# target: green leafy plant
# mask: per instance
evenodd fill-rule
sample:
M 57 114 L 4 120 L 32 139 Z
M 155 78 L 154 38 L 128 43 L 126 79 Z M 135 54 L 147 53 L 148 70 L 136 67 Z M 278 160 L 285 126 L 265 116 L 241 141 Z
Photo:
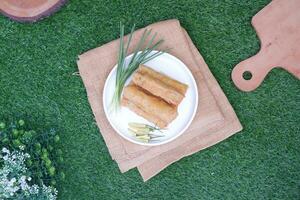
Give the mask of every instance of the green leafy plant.
M 0 199 L 5 199 L 28 200 L 57 200 L 57 190 L 52 186 L 48 186 L 43 183 L 38 185 L 38 184 L 33 183 L 30 170 L 26 167 L 25 161 L 31 158 L 29 154 L 25 153 L 21 150 L 15 150 L 11 151 L 4 147 L 0 150 L 0 160 L 1 164 L 0 173 Z
M 156 38 L 157 34 L 155 32 L 151 38 L 150 37 L 152 31 L 147 29 L 145 29 L 135 49 L 132 57 L 128 64 L 125 62 L 133 35 L 135 26 L 133 26 L 129 35 L 127 43 L 125 45 L 124 36 L 124 26 L 121 22 L 120 27 L 120 37 L 119 50 L 117 68 L 116 76 L 115 89 L 111 104 L 113 108 L 118 109 L 120 104 L 121 97 L 123 89 L 127 80 L 139 66 L 140 64 L 144 64 L 149 61 L 164 53 L 166 51 L 153 51 L 160 47 L 163 42 L 162 38 L 156 42 L 154 42 Z M 149 38 L 151 39 L 147 42 Z
M 51 186 L 55 187 L 58 181 L 64 180 L 65 175 L 62 171 L 62 163 L 64 160 L 62 156 L 62 151 L 58 148 L 60 140 L 59 136 L 53 128 L 47 132 L 39 133 L 33 130 L 28 129 L 24 120 L 21 120 L 8 124 L 0 122 L 0 148 L 6 148 L 10 151 L 20 151 L 25 153 L 29 155 L 30 157 L 24 161 L 27 169 L 31 178 L 31 183 L 43 187 L 43 185 Z M 0 165 L 1 168 L 1 162 Z

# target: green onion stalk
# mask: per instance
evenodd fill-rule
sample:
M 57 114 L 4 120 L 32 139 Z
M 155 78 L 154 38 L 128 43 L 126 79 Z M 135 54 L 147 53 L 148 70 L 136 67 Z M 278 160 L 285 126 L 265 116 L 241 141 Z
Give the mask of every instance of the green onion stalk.
M 131 59 L 127 65 L 125 61 L 130 45 L 133 35 L 136 26 L 133 26 L 129 35 L 127 43 L 125 45 L 124 36 L 124 25 L 120 22 L 120 38 L 118 58 L 116 77 L 114 94 L 111 102 L 111 106 L 116 110 L 118 110 L 120 106 L 121 97 L 123 89 L 127 80 L 138 68 L 142 64 L 144 64 L 149 61 L 163 54 L 166 51 L 158 51 L 152 52 L 156 49 L 160 47 L 163 42 L 162 38 L 156 42 L 154 42 L 157 35 L 157 32 L 151 36 L 151 30 L 145 29 L 134 51 Z M 150 38 L 150 39 L 147 43 L 146 41 Z

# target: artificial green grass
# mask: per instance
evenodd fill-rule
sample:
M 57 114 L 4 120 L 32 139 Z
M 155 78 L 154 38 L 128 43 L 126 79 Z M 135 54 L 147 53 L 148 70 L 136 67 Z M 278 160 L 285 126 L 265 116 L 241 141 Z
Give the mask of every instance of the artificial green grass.
M 244 0 L 191 0 L 187 1 L 175 0 L 158 1 L 154 0 L 143 1 L 137 0 L 122 1 L 98 0 L 72 0 L 53 16 L 34 24 L 21 24 L 0 16 L 0 118 L 7 120 L 20 117 L 25 118 L 33 128 L 43 130 L 53 127 L 58 130 L 61 138 L 65 161 L 66 182 L 60 183 L 59 199 L 207 199 L 300 199 L 300 81 L 288 73 L 278 69 L 274 70 L 269 74 L 261 87 L 250 93 L 241 92 L 235 88 L 230 77 L 231 71 L 236 64 L 259 51 L 259 41 L 250 23 L 251 17 L 267 4 L 269 0 L 248 1 Z M 118 37 L 120 20 L 127 23 L 127 33 L 134 22 L 139 28 L 158 21 L 177 17 L 187 30 L 232 104 L 244 127 L 243 131 L 221 143 L 177 162 L 144 184 L 136 169 L 121 175 L 115 162 L 111 160 L 108 151 L 95 123 L 87 98 L 84 86 L 80 77 L 71 75 L 77 70 L 76 60 L 78 55 L 90 49 L 97 47 Z

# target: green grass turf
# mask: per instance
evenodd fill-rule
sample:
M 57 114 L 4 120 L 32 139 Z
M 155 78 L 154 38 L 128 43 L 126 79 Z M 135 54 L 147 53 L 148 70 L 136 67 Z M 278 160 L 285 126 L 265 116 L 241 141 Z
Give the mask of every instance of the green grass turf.
M 160 1 L 154 0 L 143 1 L 135 0 L 124 1 L 96 0 L 71 0 L 64 8 L 51 17 L 34 24 L 22 24 L 11 21 L 4 17 L 0 16 L 0 118 L 9 119 L 20 117 L 27 119 L 31 127 L 45 129 L 55 126 L 61 137 L 66 169 L 66 181 L 60 184 L 59 199 L 272 199 L 300 199 L 300 81 L 283 70 L 276 69 L 269 74 L 261 87 L 250 93 L 241 92 L 236 89 L 230 78 L 231 71 L 236 64 L 257 52 L 260 45 L 255 32 L 250 23 L 251 17 L 267 4 L 269 0 L 248 1 L 244 0 L 171 0 Z M 158 21 L 177 17 L 187 30 L 232 104 L 244 127 L 243 131 L 221 143 L 177 162 L 144 184 L 136 169 L 121 175 L 115 162 L 111 160 L 104 142 L 95 124 L 82 81 L 79 77 L 70 75 L 77 70 L 76 59 L 79 54 L 118 38 L 120 20 L 127 23 L 127 33 L 134 22 L 139 28 Z

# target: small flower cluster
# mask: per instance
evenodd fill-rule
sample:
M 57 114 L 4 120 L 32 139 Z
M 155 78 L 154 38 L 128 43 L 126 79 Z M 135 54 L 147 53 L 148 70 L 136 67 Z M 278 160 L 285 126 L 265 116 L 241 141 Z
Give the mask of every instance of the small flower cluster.
M 65 175 L 62 170 L 64 160 L 62 150 L 58 149 L 60 138 L 56 131 L 52 129 L 48 132 L 39 133 L 27 127 L 24 120 L 20 120 L 8 124 L 0 121 L 0 199 L 12 199 L 49 200 L 56 199 L 57 191 L 55 188 L 57 184 L 65 179 Z
M 43 184 L 39 186 L 35 184 L 31 184 L 30 181 L 33 179 L 28 175 L 31 175 L 25 164 L 26 159 L 30 158 L 30 155 L 26 153 L 19 151 L 15 151 L 11 152 L 6 148 L 2 148 L 1 159 L 2 167 L 0 170 L 0 199 L 10 198 L 17 199 L 39 199 L 56 200 L 57 196 L 57 190 L 51 186 L 47 186 Z

